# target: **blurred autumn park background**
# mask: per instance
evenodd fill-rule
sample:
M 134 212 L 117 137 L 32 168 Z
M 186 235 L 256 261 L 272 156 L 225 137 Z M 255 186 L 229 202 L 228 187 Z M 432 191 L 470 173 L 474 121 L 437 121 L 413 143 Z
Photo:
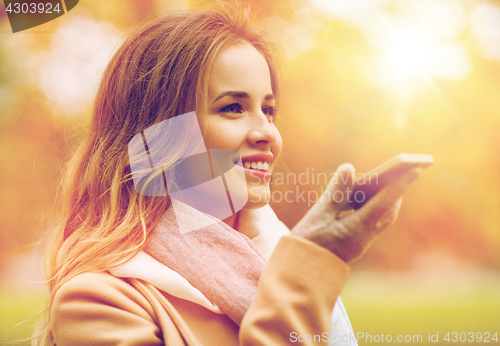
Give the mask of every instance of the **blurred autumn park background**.
M 421 334 L 426 344 L 429 333 L 439 332 L 441 342 L 446 332 L 500 332 L 500 55 L 500 1 L 470 0 L 254 0 L 261 11 L 259 15 L 265 27 L 280 37 L 285 53 L 285 63 L 282 69 L 282 97 L 278 124 L 284 140 L 282 160 L 288 167 L 281 172 L 310 177 L 307 183 L 278 186 L 276 191 L 293 190 L 294 203 L 278 203 L 279 195 L 273 195 L 273 204 L 280 218 L 291 227 L 304 215 L 315 192 L 321 191 L 322 181 L 311 181 L 313 173 L 332 173 L 342 162 L 350 162 L 362 173 L 401 152 L 433 154 L 436 161 L 406 193 L 399 219 L 388 231 L 381 235 L 362 259 L 354 263 L 343 296 L 355 332 L 378 334 Z M 19 327 L 13 326 L 38 311 L 43 305 L 44 293 L 39 242 L 48 226 L 47 216 L 53 204 L 61 165 L 70 155 L 85 133 L 96 87 L 108 59 L 129 30 L 151 16 L 171 8 L 192 8 L 200 6 L 201 1 L 123 0 L 83 1 L 69 13 L 53 21 L 13 35 L 4 7 L 0 12 L 0 343 L 28 336 L 33 321 Z

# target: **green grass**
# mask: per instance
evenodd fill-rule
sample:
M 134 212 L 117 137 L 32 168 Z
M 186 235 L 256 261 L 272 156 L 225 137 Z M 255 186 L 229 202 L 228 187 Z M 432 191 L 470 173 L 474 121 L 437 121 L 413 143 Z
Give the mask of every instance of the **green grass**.
M 39 292 L 33 291 L 17 291 L 5 288 L 0 290 L 0 345 L 30 345 L 30 341 L 17 342 L 12 341 L 31 337 L 35 325 L 41 318 L 34 318 L 18 326 L 15 325 L 33 316 L 43 309 L 45 302 L 45 295 Z
M 361 273 L 353 273 L 349 279 L 341 296 L 348 312 L 354 331 L 372 335 L 391 335 L 394 339 L 399 335 L 423 335 L 422 342 L 418 345 L 467 345 L 500 346 L 500 342 L 481 343 L 471 342 L 447 342 L 443 340 L 447 332 L 481 332 L 500 333 L 500 285 L 497 280 L 478 279 L 474 281 L 467 279 L 461 281 L 451 280 L 410 280 L 403 277 Z M 14 328 L 16 324 L 32 316 L 42 309 L 46 299 L 43 294 L 29 291 L 19 292 L 3 289 L 0 293 L 0 345 L 4 345 L 13 340 L 31 337 L 33 327 L 38 318 Z M 428 342 L 429 332 L 433 335 L 439 332 L 439 343 Z M 358 345 L 381 344 L 374 342 L 370 342 L 360 339 Z M 13 345 L 29 345 L 29 342 L 20 342 Z
M 354 331 L 372 335 L 391 335 L 394 340 L 397 335 L 422 335 L 423 342 L 418 344 L 431 344 L 435 345 L 456 344 L 442 340 L 447 333 L 457 332 L 459 333 L 480 332 L 500 333 L 499 323 L 500 319 L 500 306 L 468 306 L 456 307 L 438 306 L 430 307 L 426 306 L 420 307 L 384 306 L 364 306 L 348 304 L 348 311 Z M 439 332 L 439 343 L 428 343 L 429 332 L 432 336 Z M 455 342 L 459 344 L 484 344 L 486 343 L 466 342 Z M 368 342 L 364 339 L 360 339 L 359 344 L 369 344 L 375 342 Z
M 500 341 L 495 342 L 490 339 L 489 343 L 473 341 L 455 342 L 443 340 L 449 331 L 451 339 L 453 332 L 457 332 L 459 338 L 461 332 L 469 333 L 488 332 L 492 335 L 496 332 L 500 339 L 500 285 L 498 281 L 483 277 L 472 280 L 449 280 L 445 278 L 441 280 L 434 278 L 430 280 L 408 280 L 404 278 L 400 280 L 393 280 L 396 276 L 377 275 L 366 278 L 361 274 L 347 282 L 342 295 L 343 301 L 345 305 L 355 333 L 359 332 L 372 335 L 372 341 L 374 335 L 391 335 L 393 340 L 399 335 L 422 335 L 422 341 L 418 345 L 500 345 Z M 429 332 L 432 336 L 438 333 L 439 342 L 429 342 Z M 359 345 L 377 344 L 375 341 L 369 342 L 364 339 L 359 339 Z M 470 334 L 464 334 L 468 339 Z

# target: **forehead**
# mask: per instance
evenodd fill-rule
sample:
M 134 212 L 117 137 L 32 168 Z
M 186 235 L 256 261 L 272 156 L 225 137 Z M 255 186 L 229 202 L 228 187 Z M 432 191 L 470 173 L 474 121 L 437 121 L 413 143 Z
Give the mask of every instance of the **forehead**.
M 219 52 L 215 58 L 209 76 L 209 97 L 213 97 L 217 94 L 223 91 L 228 90 L 242 91 L 268 94 L 272 93 L 270 72 L 269 67 L 265 59 L 258 50 L 246 42 L 242 42 L 224 47 Z

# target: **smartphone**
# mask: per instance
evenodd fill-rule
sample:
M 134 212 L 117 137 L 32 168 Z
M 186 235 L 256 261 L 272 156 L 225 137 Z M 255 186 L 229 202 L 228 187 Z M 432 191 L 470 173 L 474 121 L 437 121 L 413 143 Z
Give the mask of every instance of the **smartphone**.
M 386 185 L 398 177 L 402 172 L 415 167 L 420 167 L 424 169 L 428 167 L 434 163 L 434 159 L 432 155 L 428 154 L 415 154 L 401 153 L 371 170 L 368 172 L 363 174 L 357 178 L 353 193 L 351 197 L 351 201 L 345 209 L 343 210 L 358 209 L 371 198 L 381 189 Z

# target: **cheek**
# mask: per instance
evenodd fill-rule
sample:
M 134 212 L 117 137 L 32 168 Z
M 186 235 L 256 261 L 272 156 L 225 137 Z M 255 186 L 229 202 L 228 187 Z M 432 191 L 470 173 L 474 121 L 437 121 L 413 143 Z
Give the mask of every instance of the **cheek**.
M 213 121 L 213 122 L 207 124 L 207 130 L 204 138 L 207 148 L 231 149 L 236 150 L 240 147 L 244 136 L 240 135 L 237 127 L 230 123 Z
M 275 146 L 276 155 L 278 156 L 280 153 L 282 149 L 283 145 L 282 138 L 279 131 L 276 128 L 277 134 Z

